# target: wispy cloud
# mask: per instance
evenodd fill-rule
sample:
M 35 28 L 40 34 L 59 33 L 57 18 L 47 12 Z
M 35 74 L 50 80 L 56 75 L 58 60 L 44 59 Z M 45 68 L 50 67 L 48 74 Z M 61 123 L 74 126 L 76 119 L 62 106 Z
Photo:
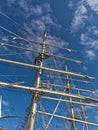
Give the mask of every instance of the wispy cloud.
M 48 32 L 50 28 L 51 30 L 51 27 L 59 28 L 62 26 L 60 25 L 59 25 L 56 19 L 57 18 L 53 18 L 52 11 L 52 10 L 49 3 L 45 3 L 38 5 L 33 5 L 33 2 L 30 1 L 30 2 L 24 1 L 26 0 L 17 1 L 17 2 L 13 0 L 8 0 L 8 6 L 13 7 L 13 5 L 18 5 L 18 8 L 22 9 L 18 15 L 22 15 L 22 18 L 23 16 L 25 20 L 24 21 L 26 22 L 21 21 L 24 22 L 21 24 L 27 24 L 28 28 L 29 28 L 35 31 L 35 32 L 39 32 L 43 33 L 46 29 Z M 31 4 L 29 3 L 31 2 Z
M 87 10 L 85 6 L 84 6 L 82 2 L 79 2 L 79 5 L 78 3 L 77 8 L 74 14 L 72 15 L 74 16 L 71 24 L 71 32 L 73 32 L 77 31 L 77 30 L 85 25 L 85 20 L 89 19 L 88 18 L 87 14 Z
M 98 123 L 98 112 L 96 112 L 95 118 Z
M 9 107 L 9 103 L 7 101 L 3 100 L 3 104 L 5 107 Z
M 3 99 L 2 103 L 3 107 L 2 111 L 2 115 L 6 115 L 7 112 L 7 115 L 11 113 L 9 107 L 9 103 L 5 100 Z
M 80 38 L 81 42 L 81 43 L 85 48 L 85 52 L 87 57 L 92 60 L 96 58 L 98 51 L 98 31 L 97 27 L 93 26 L 92 27 L 88 27 L 87 30 L 87 32 L 86 33 L 82 33 Z
M 9 6 L 13 6 L 11 5 L 16 1 L 14 0 L 7 0 Z
M 92 50 L 86 50 L 86 54 L 89 59 L 91 60 L 95 59 L 96 55 L 94 51 Z
M 82 69 L 83 71 L 87 71 L 87 67 L 84 65 Z
M 24 25 L 22 27 L 26 30 L 31 33 L 33 32 L 37 34 L 40 34 L 42 36 L 44 31 L 48 32 L 48 34 L 52 31 L 50 30 L 54 28 L 57 29 L 61 29 L 61 25 L 57 23 L 59 22 L 57 20 L 52 13 L 52 9 L 49 3 L 42 3 L 38 5 L 37 4 L 33 5 L 33 2 L 31 0 L 28 2 L 24 0 L 19 1 L 11 0 L 7 0 L 6 6 L 10 8 L 10 10 L 14 10 L 13 11 L 16 16 L 12 16 L 13 17 L 17 20 L 15 21 L 19 21 L 16 19 L 21 18 L 23 18 L 20 21 L 20 25 Z M 24 46 L 27 48 L 30 49 L 35 49 L 35 45 L 28 44 Z M 35 40 L 42 41 L 41 37 L 40 40 L 37 38 L 31 37 L 27 35 L 29 34 L 26 34 L 25 37 L 32 40 L 32 39 Z M 26 56 L 25 58 L 30 59 L 32 59 L 32 55 L 30 53 L 26 53 L 25 52 Z M 17 32 L 22 32 L 17 26 Z M 13 9 L 14 5 L 16 7 L 17 5 L 17 9 L 15 8 Z M 56 42 L 53 41 L 53 42 L 56 46 Z M 63 43 L 61 43 L 60 46 L 63 46 Z M 19 9 L 19 11 L 17 14 L 17 10 Z M 12 15 L 12 11 L 10 14 L 10 16 Z M 4 12 L 6 15 L 6 10 Z M 7 13 L 8 15 L 9 17 L 9 12 Z M 29 3 L 31 2 L 32 4 Z M 37 50 L 39 49 L 38 47 Z M 2 12 L 2 9 L 1 10 Z M 24 58 L 24 55 L 23 56 Z
M 30 8 L 31 12 L 34 12 L 32 13 L 36 16 L 41 16 L 43 12 L 42 10 L 42 6 L 37 5 L 37 6 L 32 8 L 31 10 Z M 48 10 L 51 10 L 49 4 L 48 6 Z
M 36 32 L 40 32 L 43 33 L 45 31 L 50 31 L 51 27 L 57 28 L 61 28 L 61 24 L 60 26 L 56 21 L 57 20 L 52 17 L 52 12 L 51 14 L 52 10 L 53 9 L 51 9 L 49 4 L 44 4 L 42 5 L 39 7 L 40 6 L 36 6 L 36 8 L 35 8 L 31 11 L 34 16 L 36 16 L 34 20 L 32 17 L 30 24 L 31 22 L 31 26 L 33 30 L 36 30 Z
M 95 11 L 98 15 L 98 0 L 86 0 L 86 1 L 93 11 Z
M 68 7 L 71 8 L 73 7 L 73 2 L 74 1 L 70 0 L 68 4 Z

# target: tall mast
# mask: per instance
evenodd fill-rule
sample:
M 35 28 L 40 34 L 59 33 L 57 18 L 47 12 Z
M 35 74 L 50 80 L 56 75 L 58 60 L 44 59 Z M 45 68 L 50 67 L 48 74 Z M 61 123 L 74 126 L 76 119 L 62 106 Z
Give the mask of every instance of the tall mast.
M 38 70 L 37 72 L 37 76 L 36 80 L 35 87 L 24 86 L 18 85 L 22 83 L 20 82 L 17 83 L 17 82 L 13 84 L 0 82 L 0 88 L 5 87 L 12 88 L 29 91 L 32 92 L 32 95 L 30 113 L 28 119 L 28 123 L 27 130 L 33 130 L 35 129 L 36 119 L 36 113 L 46 115 L 51 117 L 49 122 L 47 125 L 46 129 L 50 129 L 48 127 L 53 117 L 62 119 L 70 121 L 72 126 L 72 130 L 76 130 L 77 128 L 77 124 L 75 123 L 80 123 L 85 124 L 86 128 L 86 130 L 88 130 L 89 125 L 98 127 L 98 124 L 93 123 L 91 122 L 87 122 L 86 118 L 86 114 L 83 106 L 92 106 L 98 108 L 98 106 L 94 104 L 86 103 L 83 101 L 85 100 L 93 102 L 98 102 L 98 100 L 87 96 L 83 96 L 80 94 L 80 90 L 84 91 L 81 89 L 75 88 L 71 86 L 70 81 L 70 77 L 68 76 L 74 76 L 80 78 L 92 80 L 95 78 L 79 73 L 69 72 L 67 66 L 68 65 L 65 65 L 66 71 L 64 70 L 59 70 L 52 68 L 43 67 L 43 60 L 49 57 L 50 56 L 61 59 L 81 64 L 82 62 L 59 56 L 57 56 L 53 54 L 49 54 L 45 52 L 45 48 L 46 46 L 55 47 L 59 49 L 66 50 L 70 52 L 74 52 L 72 50 L 63 48 L 48 44 L 45 42 L 47 39 L 46 32 L 43 36 L 43 42 L 39 42 L 28 40 L 24 38 L 20 37 L 18 39 L 18 35 L 16 35 L 15 39 L 22 40 L 32 43 L 35 42 L 36 45 L 37 43 L 41 45 L 41 51 L 32 50 L 18 46 L 2 43 L 0 45 L 4 46 L 11 47 L 25 51 L 27 51 L 39 53 L 39 54 L 35 59 L 35 64 L 37 64 L 38 65 L 33 65 L 25 63 L 14 61 L 3 59 L 0 58 L 0 62 L 8 63 L 18 65 L 25 67 L 36 69 Z M 51 72 L 53 72 L 66 75 L 66 79 L 67 87 L 66 89 L 64 84 L 64 86 L 62 86 L 58 84 L 57 85 L 50 83 L 51 88 L 52 86 L 61 87 L 65 89 L 68 93 L 63 92 L 52 89 L 42 89 L 41 86 L 41 77 L 43 69 L 44 70 Z M 45 112 L 45 110 L 37 111 L 38 102 L 39 98 L 42 98 L 50 100 L 58 101 L 58 103 L 56 107 L 55 108 L 54 113 L 49 112 Z M 71 113 L 70 117 L 63 116 L 60 114 L 56 114 L 56 111 L 58 107 L 60 102 L 64 102 L 69 103 L 70 109 L 70 113 Z M 74 111 L 75 106 L 74 104 L 82 105 L 81 106 L 82 114 L 82 118 L 77 118 L 79 117 L 75 115 L 75 109 Z M 2 116 L 2 106 L 1 101 L 2 103 L 2 97 L 0 97 L 0 116 Z M 78 90 L 78 95 L 74 94 L 72 94 L 72 89 L 75 90 L 79 89 Z M 79 82 L 90 83 L 87 81 L 82 81 L 78 79 L 74 79 L 74 80 Z M 55 96 L 68 97 L 66 98 L 69 100 L 66 100 L 62 98 L 58 99 L 60 98 L 54 97 Z M 42 94 L 48 94 L 50 95 L 49 97 L 43 96 L 40 95 Z M 86 92 L 91 92 L 88 90 L 86 90 Z M 45 88 L 49 86 L 44 86 Z M 66 128 L 67 130 L 67 126 L 66 124 Z M 54 75 L 55 76 L 51 75 L 53 76 L 58 77 Z M 63 76 L 59 77 L 62 78 L 62 77 Z M 50 78 L 49 81 L 51 81 Z M 53 96 L 51 96 L 51 95 L 55 95 Z M 77 100 L 77 101 L 75 100 L 76 98 Z M 47 82 L 46 84 L 48 85 Z
M 30 115 L 28 125 L 28 130 L 34 130 L 36 117 L 37 106 L 39 95 L 39 93 L 35 93 L 34 96 L 34 98 L 32 98 L 32 103 Z M 35 59 L 36 61 L 34 62 L 37 62 L 39 66 L 40 67 L 44 66 L 43 65 L 43 60 L 44 56 L 45 46 L 44 44 L 46 39 L 46 32 L 43 37 L 43 42 L 40 55 L 39 57 Z M 41 67 L 38 71 L 37 74 L 36 84 L 35 88 L 38 89 L 40 85 L 42 71 Z
M 74 106 L 72 102 L 73 102 L 71 97 L 69 98 L 70 104 L 69 102 L 70 106 L 71 114 L 71 118 L 74 119 L 75 119 L 74 110 Z M 67 80 L 67 87 L 69 94 L 71 94 L 71 90 L 69 80 L 69 75 L 67 75 L 66 80 L 67 78 L 66 82 Z M 74 120 L 72 122 L 72 124 L 73 130 L 76 130 L 76 124 Z M 68 68 L 66 64 L 65 67 L 66 71 L 68 71 Z

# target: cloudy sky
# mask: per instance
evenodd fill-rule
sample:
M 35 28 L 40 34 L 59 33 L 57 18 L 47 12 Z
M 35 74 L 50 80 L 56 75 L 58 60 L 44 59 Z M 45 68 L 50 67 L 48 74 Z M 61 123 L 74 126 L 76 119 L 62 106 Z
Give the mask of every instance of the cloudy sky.
M 58 69 L 64 69 L 64 65 L 66 62 L 69 66 L 69 70 L 74 72 L 74 71 L 92 76 L 96 79 L 91 85 L 84 85 L 84 87 L 80 84 L 77 84 L 83 88 L 88 87 L 92 90 L 97 90 L 98 80 L 98 67 L 97 69 L 98 63 L 98 24 L 98 0 L 40 0 L 2 0 L 0 3 L 0 58 L 4 58 L 17 61 L 21 61 L 27 63 L 34 64 L 34 58 L 38 55 L 27 51 L 20 50 L 6 46 L 2 46 L 1 43 L 5 43 L 11 45 L 22 47 L 32 50 L 40 51 L 40 46 L 35 44 L 29 43 L 29 42 L 17 39 L 10 39 L 9 36 L 19 36 L 26 39 L 31 40 L 35 40 L 40 42 L 42 41 L 41 37 L 45 31 L 50 39 L 61 39 L 59 40 L 47 40 L 48 44 L 55 45 L 63 48 L 67 47 L 78 51 L 75 53 L 71 53 L 54 48 L 47 48 L 45 49 L 55 55 L 59 55 L 65 57 L 74 59 L 79 60 L 84 62 L 84 64 L 80 65 L 66 61 L 63 61 L 56 59 L 54 63 L 54 59 L 50 58 L 49 61 L 45 62 L 43 66 L 54 67 L 54 66 Z M 3 98 L 3 111 L 4 115 L 9 114 L 19 115 L 23 116 L 23 114 L 30 103 L 30 94 L 24 91 L 19 94 L 20 91 L 18 90 L 15 91 L 7 89 L 2 89 L 0 92 Z M 35 71 L 21 67 L 11 65 L 2 63 L 0 63 L 0 77 L 2 82 L 18 82 L 25 81 L 24 85 L 32 85 L 35 81 L 36 71 Z M 21 121 L 18 119 L 12 120 L 14 119 L 9 119 L 5 125 L 4 119 L 0 121 L 0 126 L 3 127 L 5 126 L 7 130 L 16 130 L 17 125 Z M 23 109 L 19 107 L 19 103 L 25 106 Z M 88 110 L 92 110 L 94 114 L 98 114 L 93 110 L 88 108 Z M 98 117 L 95 116 L 94 120 L 97 121 Z M 12 127 L 10 121 L 12 121 L 14 125 Z M 15 95 L 19 95 L 18 100 L 16 100 L 17 96 Z M 57 84 L 60 81 L 56 81 Z M 19 100 L 20 97 L 23 100 Z M 28 33 L 23 33 L 27 31 Z M 58 126 L 58 130 L 59 128 L 61 126 Z M 13 101 L 12 99 L 13 96 Z

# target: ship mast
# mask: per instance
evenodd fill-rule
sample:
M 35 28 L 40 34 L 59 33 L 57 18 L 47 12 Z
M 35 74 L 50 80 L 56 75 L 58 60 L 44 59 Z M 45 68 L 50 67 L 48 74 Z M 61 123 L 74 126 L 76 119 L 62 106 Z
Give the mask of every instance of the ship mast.
M 39 93 L 37 91 L 34 95 L 34 100 L 32 97 L 33 102 L 32 100 L 32 105 L 29 119 L 28 126 L 28 130 L 34 130 L 36 116 L 37 106 L 38 101 L 39 97 Z M 43 65 L 43 63 L 45 48 L 45 44 L 44 46 L 46 38 L 46 32 L 43 37 L 43 44 L 40 45 L 42 46 L 40 55 L 35 59 L 35 62 L 38 63 L 39 67 L 40 67 L 44 66 Z M 40 68 L 39 69 L 37 73 L 36 85 L 35 88 L 38 89 L 40 85 L 42 70 L 41 68 Z
M 69 99 L 70 102 L 69 102 L 71 113 L 71 118 L 74 119 L 75 119 L 74 108 L 74 106 L 72 102 L 73 102 L 71 96 Z M 69 75 L 66 75 L 67 87 L 69 95 L 70 93 L 71 95 L 71 87 L 69 81 Z M 73 130 L 76 130 L 76 124 L 74 120 L 73 119 L 72 124 Z M 66 64 L 65 67 L 66 71 L 68 71 L 68 68 Z
M 46 43 L 45 42 L 47 38 L 46 33 L 43 36 L 43 41 L 44 42 L 40 43 L 41 47 L 41 51 L 36 53 L 40 53 L 39 54 L 35 59 L 35 64 L 37 65 L 33 65 L 25 63 L 14 61 L 3 59 L 0 58 L 0 62 L 8 63 L 10 64 L 19 65 L 25 67 L 36 69 L 37 69 L 37 76 L 36 80 L 35 87 L 24 86 L 18 85 L 22 83 L 15 83 L 13 84 L 0 82 L 0 88 L 4 87 L 13 88 L 17 89 L 24 90 L 31 92 L 33 96 L 32 95 L 31 106 L 30 114 L 28 118 L 28 125 L 27 130 L 34 130 L 35 128 L 36 113 L 43 114 L 41 115 L 46 115 L 52 117 L 53 117 L 70 121 L 72 124 L 72 126 L 73 130 L 76 130 L 76 122 L 79 123 L 85 124 L 86 126 L 86 130 L 88 130 L 88 127 L 89 125 L 98 127 L 98 124 L 93 123 L 89 122 L 86 121 L 86 115 L 85 115 L 83 106 L 91 106 L 96 107 L 98 108 L 98 106 L 95 104 L 84 103 L 83 101 L 87 100 L 88 101 L 94 102 L 98 102 L 98 100 L 87 96 L 81 96 L 80 92 L 78 90 L 78 95 L 72 93 L 71 89 L 73 89 L 77 90 L 77 88 L 72 88 L 70 84 L 70 77 L 68 76 L 72 76 L 81 78 L 85 79 L 94 80 L 94 78 L 90 76 L 85 75 L 78 73 L 76 73 L 68 71 L 67 65 L 65 65 L 66 69 L 66 71 L 54 69 L 52 68 L 43 67 L 43 60 L 44 60 L 50 56 L 55 56 L 45 52 Z M 61 74 L 66 75 L 66 79 L 67 87 L 66 89 L 64 85 L 64 89 L 68 90 L 67 93 L 53 90 L 43 89 L 41 87 L 41 78 L 42 72 L 43 70 L 47 71 Z M 41 111 L 37 111 L 38 102 L 39 98 L 43 98 L 47 100 L 52 100 L 60 102 L 64 102 L 69 103 L 71 112 L 71 116 L 69 117 L 64 116 L 47 112 Z M 84 120 L 79 119 L 75 116 L 74 105 L 75 104 L 77 104 L 82 106 L 83 107 L 81 107 L 84 118 Z M 10 45 L 8 46 L 8 44 L 3 44 L 3 43 L 0 45 L 4 46 L 12 47 L 17 49 L 21 49 L 26 51 L 35 52 L 35 50 L 31 50 L 17 46 Z M 58 96 L 67 97 L 68 99 L 69 100 L 54 98 L 56 97 L 51 97 L 51 95 Z M 77 63 L 81 63 L 81 62 L 74 60 L 69 60 L 69 58 L 63 58 L 65 61 L 65 59 L 69 61 Z M 24 39 L 20 37 L 19 36 L 20 40 L 23 40 L 27 42 L 32 42 L 29 40 Z M 43 96 L 39 96 L 42 94 L 50 94 L 50 97 Z M 77 79 L 76 79 L 76 81 L 82 81 Z M 55 85 L 60 87 L 62 86 L 60 85 Z M 53 86 L 54 86 L 54 84 L 50 84 Z M 77 99 L 77 101 L 73 100 L 76 99 Z M 57 108 L 56 106 L 55 111 Z M 18 38 L 17 36 L 16 38 Z M 36 41 L 35 43 L 37 43 Z M 55 57 L 57 57 L 56 55 Z M 61 58 L 60 56 L 59 58 Z M 87 89 L 86 91 L 88 91 Z

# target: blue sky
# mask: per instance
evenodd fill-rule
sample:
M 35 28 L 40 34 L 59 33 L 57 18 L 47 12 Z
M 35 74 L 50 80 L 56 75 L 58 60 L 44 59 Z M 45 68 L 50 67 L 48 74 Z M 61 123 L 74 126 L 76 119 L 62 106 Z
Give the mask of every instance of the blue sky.
M 75 1 L 69 0 L 40 0 L 26 0 L 28 1 L 22 0 L 18 1 L 14 0 L 2 0 L 0 3 L 0 42 L 2 42 L 13 45 L 19 45 L 19 46 L 34 50 L 40 50 L 40 46 L 23 41 L 19 40 L 12 40 L 7 37 L 13 35 L 2 29 L 1 26 L 15 33 L 20 36 L 30 40 L 34 40 L 41 41 L 41 37 L 34 37 L 28 34 L 24 34 L 24 29 L 31 33 L 34 33 L 38 35 L 42 36 L 44 32 L 47 32 L 47 35 L 52 38 L 57 38 L 63 40 L 63 42 L 59 42 L 48 40 L 47 43 L 52 44 L 62 47 L 67 47 L 72 49 L 77 50 L 77 53 L 71 53 L 57 49 L 51 48 L 46 48 L 47 51 L 51 51 L 53 54 L 71 58 L 79 60 L 84 62 L 86 64 L 80 65 L 66 61 L 63 61 L 56 59 L 50 58 L 50 59 L 45 61 L 44 66 L 60 69 L 64 69 L 64 65 L 66 62 L 69 66 L 69 70 L 75 72 L 75 71 L 80 73 L 87 74 L 96 78 L 91 85 L 76 83 L 77 87 L 84 88 L 92 90 L 97 91 L 98 80 L 98 68 L 97 70 L 98 62 L 98 41 L 97 43 L 98 37 L 98 0 L 73 0 Z M 23 116 L 27 107 L 30 103 L 31 96 L 29 92 L 17 90 L 9 89 L 1 89 L 0 94 L 3 98 L 3 115 L 12 115 Z M 36 70 L 29 69 L 17 66 L 4 63 L 0 63 L 0 82 L 18 82 L 25 81 L 24 85 L 28 85 L 32 86 L 35 82 Z M 37 55 L 33 53 L 27 52 L 12 48 L 4 46 L 0 46 L 0 58 L 4 58 L 8 59 L 27 63 L 34 64 L 34 59 Z M 21 119 L 2 119 L 0 122 L 0 126 L 6 128 L 6 130 L 15 130 Z M 88 115 L 91 111 L 95 115 L 93 118 L 94 122 L 98 123 L 98 110 L 89 108 L 85 108 L 89 111 Z M 55 129 L 64 128 L 63 122 L 57 125 L 59 126 L 54 125 Z M 14 22 L 8 18 L 1 14 L 3 13 L 8 16 L 14 20 Z M 55 80 L 57 81 L 50 81 L 57 84 L 61 81 Z M 43 130 L 40 125 L 35 129 Z M 92 114 L 90 114 L 89 122 L 92 118 Z M 89 95 L 97 98 L 97 95 Z M 58 110 L 58 112 L 62 105 L 62 103 Z M 46 80 L 44 77 L 43 79 L 45 82 Z M 54 122 L 58 122 L 55 119 Z M 61 84 L 64 85 L 65 82 Z M 53 110 L 54 108 L 56 106 L 53 106 Z M 66 114 L 68 112 L 65 112 L 65 116 Z M 37 117 L 40 119 L 42 117 Z M 57 63 L 56 65 L 55 67 L 55 63 Z

